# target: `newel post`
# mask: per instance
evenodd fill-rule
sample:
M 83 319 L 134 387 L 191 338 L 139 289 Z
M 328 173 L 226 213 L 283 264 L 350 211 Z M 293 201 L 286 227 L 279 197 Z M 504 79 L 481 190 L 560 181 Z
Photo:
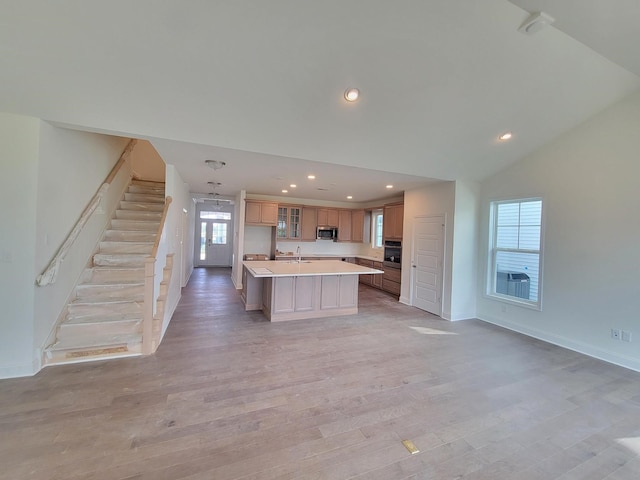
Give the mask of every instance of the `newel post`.
M 145 259 L 145 276 L 144 299 L 144 313 L 143 320 L 142 343 L 142 353 L 145 355 L 151 354 L 153 346 L 153 314 L 155 265 L 155 257 L 151 256 Z

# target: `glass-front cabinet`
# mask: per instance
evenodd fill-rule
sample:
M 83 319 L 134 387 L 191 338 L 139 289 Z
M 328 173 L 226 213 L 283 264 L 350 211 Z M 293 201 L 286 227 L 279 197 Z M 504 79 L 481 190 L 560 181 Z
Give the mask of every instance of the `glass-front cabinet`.
M 277 234 L 277 239 L 301 239 L 301 221 L 302 207 L 296 206 L 279 206 L 278 209 Z

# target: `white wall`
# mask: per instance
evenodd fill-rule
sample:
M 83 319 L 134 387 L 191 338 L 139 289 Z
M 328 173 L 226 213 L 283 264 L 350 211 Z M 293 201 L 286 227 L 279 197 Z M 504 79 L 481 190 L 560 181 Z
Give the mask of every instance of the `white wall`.
M 636 93 L 610 108 L 513 166 L 482 183 L 481 237 L 479 256 L 482 260 L 478 277 L 478 317 L 485 320 L 640 371 L 640 254 L 638 250 L 640 243 L 640 93 Z M 544 233 L 542 311 L 507 305 L 484 296 L 486 268 L 488 227 L 488 204 L 491 199 L 541 195 L 543 202 Z M 610 328 L 624 329 L 633 332 L 633 342 L 629 343 L 611 339 Z
M 2 233 L 0 237 L 0 303 L 2 310 L 0 317 L 0 378 L 30 375 L 36 371 L 37 367 L 33 354 L 34 281 L 36 277 L 35 257 L 38 151 L 40 121 L 33 118 L 0 113 L 0 222 Z
M 41 121 L 39 152 L 37 205 L 36 218 L 37 227 L 35 238 L 36 276 L 42 273 L 67 237 L 88 204 L 105 180 L 125 149 L 129 139 L 60 128 Z M 98 242 L 114 208 L 119 201 L 130 177 L 130 169 L 125 165 L 109 187 L 98 208 L 86 223 L 60 267 L 55 283 L 41 287 L 35 287 L 34 346 L 37 355 L 39 349 L 43 348 L 57 321 L 59 316 Z
M 474 318 L 476 313 L 477 270 L 478 212 L 480 185 L 474 182 L 455 181 L 455 210 L 453 228 L 452 270 L 451 274 L 453 287 L 452 291 L 450 320 L 458 320 Z
M 166 165 L 166 195 L 171 196 L 172 200 L 165 223 L 166 243 L 158 252 L 160 254 L 174 254 L 173 275 L 167 295 L 162 331 L 163 336 L 181 297 L 182 278 L 191 274 L 184 269 L 192 268 L 192 262 L 183 266 L 182 258 L 193 258 L 193 236 L 189 239 L 189 230 L 193 230 L 193 224 L 184 221 L 184 210 L 188 211 L 186 216 L 192 216 L 195 208 L 187 185 L 183 180 L 173 165 Z M 160 281 L 163 273 L 159 270 L 156 274 L 156 280 Z M 164 265 L 164 259 L 160 262 Z M 184 227 L 187 231 L 183 232 Z M 185 250 L 183 255 L 183 247 Z

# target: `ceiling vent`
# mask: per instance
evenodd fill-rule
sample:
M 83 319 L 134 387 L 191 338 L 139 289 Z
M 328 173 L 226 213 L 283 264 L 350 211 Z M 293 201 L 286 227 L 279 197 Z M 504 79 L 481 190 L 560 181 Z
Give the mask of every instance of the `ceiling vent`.
M 524 34 L 528 35 L 532 35 L 542 30 L 553 23 L 555 19 L 549 15 L 543 12 L 535 12 L 537 13 L 532 13 L 518 29 L 518 31 Z

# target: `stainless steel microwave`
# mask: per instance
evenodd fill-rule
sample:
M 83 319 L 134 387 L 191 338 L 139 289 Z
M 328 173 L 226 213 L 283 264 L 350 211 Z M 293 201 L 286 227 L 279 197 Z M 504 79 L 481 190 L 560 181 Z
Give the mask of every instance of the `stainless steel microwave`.
M 317 227 L 317 240 L 328 240 L 337 241 L 337 227 L 326 227 Z

